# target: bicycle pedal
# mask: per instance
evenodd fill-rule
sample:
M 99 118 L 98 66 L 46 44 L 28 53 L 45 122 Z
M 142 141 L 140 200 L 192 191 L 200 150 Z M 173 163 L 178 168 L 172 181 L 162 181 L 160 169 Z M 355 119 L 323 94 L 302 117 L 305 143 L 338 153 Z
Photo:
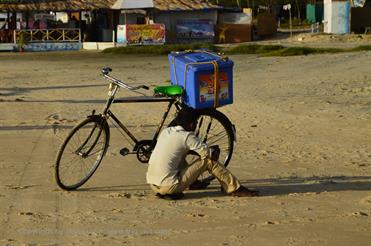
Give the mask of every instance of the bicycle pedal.
M 118 152 L 123 156 L 125 156 L 129 154 L 130 152 L 128 148 L 123 148 Z

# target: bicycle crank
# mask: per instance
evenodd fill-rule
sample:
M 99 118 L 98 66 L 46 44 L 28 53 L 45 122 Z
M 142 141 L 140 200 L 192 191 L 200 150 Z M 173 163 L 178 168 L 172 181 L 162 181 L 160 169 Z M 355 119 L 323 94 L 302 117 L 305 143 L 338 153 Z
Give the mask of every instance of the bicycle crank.
M 134 150 L 136 153 L 137 159 L 142 163 L 148 163 L 150 157 L 152 152 L 153 148 L 152 146 L 153 142 L 152 140 L 141 140 L 135 145 Z

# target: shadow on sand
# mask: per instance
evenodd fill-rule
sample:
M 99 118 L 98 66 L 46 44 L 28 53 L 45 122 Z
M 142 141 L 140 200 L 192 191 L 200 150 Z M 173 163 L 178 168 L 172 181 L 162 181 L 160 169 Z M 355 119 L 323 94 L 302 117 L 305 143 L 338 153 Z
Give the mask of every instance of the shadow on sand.
M 371 190 L 371 176 L 315 176 L 311 177 L 292 177 L 280 178 L 264 179 L 246 180 L 242 181 L 243 185 L 249 187 L 258 189 L 261 193 L 262 196 L 269 196 L 286 195 L 296 193 L 317 193 L 326 192 L 349 191 L 354 191 Z
M 25 94 L 34 91 L 43 90 L 47 90 L 66 89 L 85 88 L 96 87 L 103 87 L 101 86 L 107 87 L 107 84 L 90 84 L 86 85 L 77 85 L 61 86 L 57 86 L 37 87 L 14 87 L 8 88 L 0 87 L 0 95 L 3 96 L 15 96 Z
M 297 193 L 317 193 L 326 192 L 349 191 L 364 191 L 371 190 L 371 176 L 321 176 L 323 177 L 314 176 L 312 177 L 285 177 L 265 179 L 242 180 L 241 183 L 247 187 L 259 190 L 261 196 L 270 196 L 287 195 Z M 116 186 L 94 187 L 82 188 L 77 190 L 86 192 L 91 191 L 114 191 L 118 192 L 123 191 L 133 191 L 144 190 L 149 191 L 150 189 L 147 184 L 139 184 L 135 185 L 124 185 Z M 205 197 L 219 197 L 226 196 L 220 190 L 219 184 L 214 183 L 204 190 L 187 192 L 183 199 L 197 199 Z

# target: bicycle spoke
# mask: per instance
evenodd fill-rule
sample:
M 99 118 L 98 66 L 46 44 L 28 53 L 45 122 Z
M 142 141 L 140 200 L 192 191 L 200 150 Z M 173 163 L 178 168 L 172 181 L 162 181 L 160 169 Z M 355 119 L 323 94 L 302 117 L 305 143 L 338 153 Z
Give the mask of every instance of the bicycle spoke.
M 209 146 L 216 145 L 219 147 L 220 151 L 219 160 L 221 164 L 225 166 L 228 165 L 230 159 L 233 151 L 233 131 L 231 127 L 230 123 L 226 117 L 221 113 L 217 111 L 208 111 L 206 110 L 202 112 L 198 122 L 197 127 L 195 133 L 199 138 Z M 209 182 L 214 178 L 207 171 L 202 173 L 199 179 L 202 181 Z M 191 160 L 190 158 L 186 161 Z
M 218 138 L 216 138 L 216 139 L 212 141 L 208 141 L 209 146 L 213 145 L 218 142 L 226 136 L 222 136 Z
M 75 159 L 77 159 L 81 156 L 75 155 L 75 157 L 74 155 L 70 161 L 66 162 L 63 163 L 63 166 L 59 167 L 64 169 L 70 167 L 70 165 L 65 165 L 68 164 L 69 164 L 75 161 L 77 160 Z
M 103 151 L 104 147 L 104 145 L 102 148 L 95 151 L 96 152 L 92 152 L 88 155 L 91 156 L 92 156 L 98 153 L 101 153 Z

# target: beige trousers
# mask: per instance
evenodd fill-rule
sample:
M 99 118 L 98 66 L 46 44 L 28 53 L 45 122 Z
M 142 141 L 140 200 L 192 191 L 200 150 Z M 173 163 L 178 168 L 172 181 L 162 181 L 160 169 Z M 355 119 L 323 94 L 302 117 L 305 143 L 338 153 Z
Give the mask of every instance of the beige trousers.
M 161 186 L 151 185 L 152 190 L 156 193 L 165 194 L 174 194 L 183 192 L 186 189 L 194 182 L 195 182 L 200 175 L 206 170 L 214 176 L 220 183 L 223 189 L 228 193 L 230 193 L 236 190 L 240 187 L 240 183 L 236 177 L 228 170 L 221 164 L 217 161 L 213 161 L 208 158 L 203 159 L 205 160 L 198 160 L 192 164 L 188 165 L 181 170 L 179 174 L 179 183 L 169 186 Z

